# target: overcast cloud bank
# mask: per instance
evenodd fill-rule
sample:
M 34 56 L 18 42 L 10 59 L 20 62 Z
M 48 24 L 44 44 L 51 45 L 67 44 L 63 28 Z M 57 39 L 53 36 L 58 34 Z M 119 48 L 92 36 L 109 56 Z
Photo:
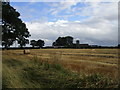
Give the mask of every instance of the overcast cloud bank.
M 116 3 L 83 3 L 86 4 L 84 7 L 75 7 L 75 4 L 76 6 L 78 2 L 68 3 L 70 2 L 63 2 L 59 3 L 52 3 L 51 6 L 55 7 L 47 11 L 56 16 L 56 18 L 60 16 L 59 13 L 63 10 L 67 10 L 68 14 L 70 12 L 74 12 L 74 14 L 67 15 L 71 17 L 77 15 L 82 16 L 87 16 L 89 17 L 82 20 L 80 20 L 70 21 L 65 18 L 63 19 L 59 19 L 55 21 L 43 21 L 39 20 L 30 22 L 25 22 L 28 28 L 32 35 L 30 38 L 31 39 L 40 39 L 38 38 L 45 40 L 47 46 L 48 45 L 52 45 L 52 42 L 56 40 L 59 36 L 73 36 L 75 40 L 80 40 L 81 43 L 95 44 L 102 45 L 117 45 L 118 43 L 118 4 Z M 66 15 L 62 15 L 62 17 L 66 17 Z M 74 8 L 70 8 L 73 7 L 74 5 Z

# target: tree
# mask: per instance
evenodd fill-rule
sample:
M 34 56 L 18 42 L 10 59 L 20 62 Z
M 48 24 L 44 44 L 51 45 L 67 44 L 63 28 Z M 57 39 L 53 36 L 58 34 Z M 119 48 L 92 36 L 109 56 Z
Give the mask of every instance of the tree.
M 118 44 L 119 49 L 120 48 L 120 44 Z
M 36 46 L 40 48 L 42 48 L 44 45 L 45 44 L 43 40 L 39 39 L 38 41 L 32 40 L 31 41 L 30 46 L 31 44 L 33 48 Z
M 15 10 L 17 9 L 15 9 L 11 6 L 10 5 L 8 2 L 2 2 L 2 45 L 6 47 L 5 48 L 11 47 L 9 46 L 12 45 L 16 39 L 18 41 L 21 47 L 25 45 L 27 44 L 25 43 L 27 43 L 25 38 L 29 37 L 30 35 L 30 34 L 27 28 L 26 27 L 26 26 L 19 17 L 20 15 L 20 13 Z M 22 40 L 24 41 L 21 41 Z
M 66 45 L 67 47 L 71 47 L 73 44 L 73 37 L 69 36 L 68 36 L 64 38 L 66 39 Z
M 56 46 L 56 42 L 54 42 L 53 41 L 52 46 Z
M 29 44 L 29 40 L 24 38 L 22 38 L 18 40 L 18 44 L 20 44 L 20 47 L 23 48 L 23 46 L 26 46 L 26 44 Z
M 34 40 L 29 41 L 31 42 L 30 45 L 32 45 L 33 49 L 35 47 L 36 43 L 36 41 Z
M 37 46 L 40 48 L 42 48 L 44 45 L 45 44 L 44 41 L 39 39 L 36 43 L 36 47 Z
M 71 47 L 73 44 L 73 37 L 69 36 L 65 36 L 67 37 L 58 37 L 58 38 L 54 43 L 53 41 L 53 46 L 60 46 Z
M 76 48 L 79 48 L 80 46 L 80 45 L 79 42 L 80 44 L 79 40 L 76 40 Z
M 76 40 L 76 44 L 79 44 L 79 40 Z
M 26 29 L 26 25 L 23 23 L 21 23 L 21 27 L 17 29 L 20 30 L 14 34 L 18 35 L 17 36 L 17 39 L 15 39 L 19 42 L 17 43 L 20 44 L 21 48 L 27 44 L 29 44 L 29 40 L 27 39 L 26 38 L 30 36 L 30 35 L 27 28 Z

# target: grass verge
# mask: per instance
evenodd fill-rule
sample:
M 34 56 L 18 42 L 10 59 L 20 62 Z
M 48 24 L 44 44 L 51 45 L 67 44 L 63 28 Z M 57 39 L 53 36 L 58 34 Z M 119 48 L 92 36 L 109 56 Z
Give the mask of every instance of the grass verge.
M 31 60 L 29 59 L 24 60 L 18 59 L 13 59 L 15 58 L 9 59 L 7 59 L 3 60 L 3 88 L 114 88 L 118 87 L 117 84 L 117 82 L 108 77 L 95 73 L 90 75 L 86 75 L 80 74 L 73 72 L 69 71 L 62 66 L 61 64 L 57 63 L 50 63 L 47 61 L 42 61 L 42 60 L 37 58 L 37 56 L 34 56 Z

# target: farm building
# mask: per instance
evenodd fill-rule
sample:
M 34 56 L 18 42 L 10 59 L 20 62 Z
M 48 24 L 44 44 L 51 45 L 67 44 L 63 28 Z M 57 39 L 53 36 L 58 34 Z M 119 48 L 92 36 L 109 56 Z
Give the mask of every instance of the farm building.
M 73 47 L 76 48 L 86 48 L 90 47 L 89 44 L 73 44 Z
M 79 40 L 76 40 L 76 43 L 73 44 L 73 47 L 76 48 L 86 48 L 90 47 L 89 44 L 80 44 Z

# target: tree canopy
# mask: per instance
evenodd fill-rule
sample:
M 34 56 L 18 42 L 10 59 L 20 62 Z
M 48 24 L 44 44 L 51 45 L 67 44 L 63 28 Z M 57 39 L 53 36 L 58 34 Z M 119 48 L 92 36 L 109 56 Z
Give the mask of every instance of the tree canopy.
M 19 18 L 20 14 L 20 13 L 16 11 L 17 10 L 12 7 L 12 5 L 11 7 L 9 3 L 5 2 L 3 2 L 2 5 L 2 46 L 6 46 L 4 47 L 7 48 L 11 45 L 12 45 L 15 40 L 17 40 L 21 47 L 27 44 L 28 42 L 29 41 L 25 38 L 27 38 L 31 35 L 30 34 L 27 28 L 26 27 L 25 23 Z
M 71 47 L 73 44 L 73 37 L 69 36 L 65 36 L 67 37 L 58 37 L 58 38 L 54 43 L 53 41 L 53 46 L 62 46 Z
M 36 46 L 40 48 L 42 48 L 44 45 L 45 44 L 43 40 L 39 39 L 38 41 L 32 40 L 31 41 L 30 46 L 31 44 L 33 48 Z

